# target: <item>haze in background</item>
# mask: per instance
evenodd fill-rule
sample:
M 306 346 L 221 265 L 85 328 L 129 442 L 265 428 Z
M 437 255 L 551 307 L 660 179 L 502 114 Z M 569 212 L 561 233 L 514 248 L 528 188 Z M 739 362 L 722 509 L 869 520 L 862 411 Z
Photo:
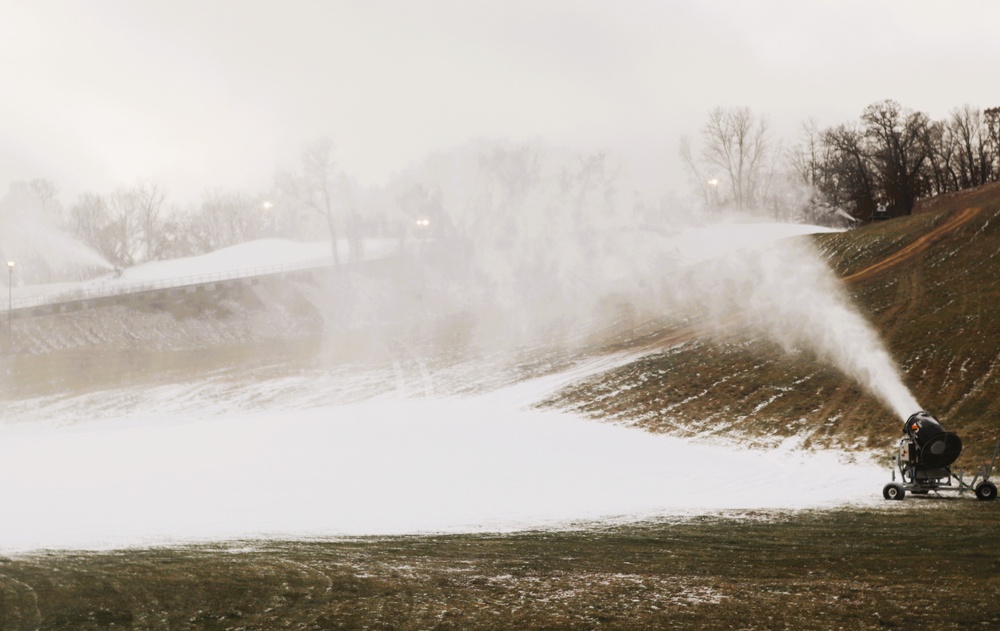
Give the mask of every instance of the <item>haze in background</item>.
M 699 128 L 711 108 L 747 106 L 769 117 L 776 131 L 792 135 L 803 120 L 814 116 L 821 125 L 852 120 L 869 104 L 888 97 L 938 118 L 963 102 L 986 108 L 998 104 L 988 71 L 1000 66 L 1000 48 L 994 44 L 1000 4 L 984 2 L 879 1 L 846 0 L 793 3 L 779 1 L 619 2 L 548 1 L 468 2 L 453 0 L 417 2 L 235 1 L 156 0 L 152 2 L 44 0 L 30 3 L 0 0 L 0 84 L 5 98 L 0 99 L 0 182 L 40 177 L 56 182 L 67 205 L 82 191 L 106 191 L 145 177 L 164 185 L 174 201 L 194 201 L 205 189 L 267 190 L 277 167 L 293 166 L 303 146 L 322 134 L 334 139 L 345 172 L 375 185 L 429 152 L 485 136 L 522 141 L 540 136 L 551 144 L 611 148 L 630 159 L 638 187 L 656 194 L 685 187 L 677 154 L 677 138 Z
M 24 187 L 14 187 L 5 194 L 0 194 L 0 261 L 16 261 L 15 274 L 5 273 L 0 282 L 4 287 L 11 281 L 17 286 L 67 280 L 79 280 L 113 269 L 113 265 L 74 235 L 61 228 L 56 214 L 37 198 L 27 193 Z
M 436 154 L 394 180 L 394 194 L 413 215 L 427 220 L 427 238 L 411 245 L 423 255 L 405 269 L 405 277 L 370 279 L 374 284 L 357 283 L 330 293 L 331 310 L 343 304 L 346 326 L 370 330 L 370 322 L 396 320 L 396 326 L 378 330 L 379 339 L 414 329 L 421 323 L 429 328 L 462 320 L 465 340 L 473 349 L 500 350 L 560 346 L 576 350 L 584 343 L 653 319 L 685 325 L 707 321 L 726 327 L 740 327 L 779 343 L 789 352 L 807 350 L 861 384 L 903 420 L 920 409 L 877 333 L 853 305 L 841 282 L 809 240 L 788 238 L 831 229 L 812 226 L 753 222 L 746 217 L 696 216 L 648 206 L 631 194 L 629 174 L 613 157 L 601 153 L 580 155 L 536 142 L 523 144 L 476 142 L 453 151 Z
M 719 326 L 748 328 L 779 344 L 788 352 L 809 351 L 857 382 L 902 420 L 922 409 L 904 382 L 900 369 L 887 350 L 879 334 L 852 303 L 843 285 L 811 242 L 803 239 L 746 239 L 743 247 L 687 267 L 684 273 L 674 275 L 673 288 L 680 302 L 696 309 L 702 306 Z M 701 238 L 690 236 L 694 242 L 726 242 L 725 234 L 719 225 L 702 230 Z

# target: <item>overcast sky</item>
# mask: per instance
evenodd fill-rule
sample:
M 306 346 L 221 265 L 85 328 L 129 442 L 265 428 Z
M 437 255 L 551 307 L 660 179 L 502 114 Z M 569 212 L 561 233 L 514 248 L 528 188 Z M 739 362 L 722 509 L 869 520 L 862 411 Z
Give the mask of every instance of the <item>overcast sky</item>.
M 377 184 L 430 151 L 451 147 L 474 138 L 543 139 L 551 144 L 616 150 L 630 160 L 646 188 L 681 189 L 677 152 L 679 136 L 696 133 L 713 107 L 747 106 L 769 117 L 774 129 L 789 136 L 809 116 L 826 126 L 857 119 L 865 105 L 888 97 L 940 119 L 962 103 L 984 108 L 999 105 L 1000 1 L 761 0 L 453 1 L 211 0 L 111 1 L 0 0 L 0 188 L 11 180 L 44 177 L 56 182 L 67 205 L 82 191 L 106 192 L 144 177 L 166 186 L 174 202 L 196 201 L 206 189 L 265 191 L 277 168 L 294 166 L 302 147 L 323 134 L 335 140 L 340 166 L 363 182 Z

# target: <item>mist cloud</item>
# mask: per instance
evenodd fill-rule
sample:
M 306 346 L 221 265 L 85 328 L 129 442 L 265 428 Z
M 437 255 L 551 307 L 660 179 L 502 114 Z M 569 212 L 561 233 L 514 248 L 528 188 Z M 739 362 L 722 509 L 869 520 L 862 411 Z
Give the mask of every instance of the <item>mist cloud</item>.
M 633 195 L 628 173 L 616 157 L 603 153 L 581 154 L 538 143 L 478 142 L 433 156 L 396 179 L 390 188 L 408 222 L 427 221 L 428 232 L 411 234 L 412 245 L 437 264 L 423 271 L 421 300 L 401 304 L 391 291 L 368 305 L 382 316 L 395 311 L 410 322 L 461 313 L 471 316 L 470 344 L 484 348 L 508 348 L 537 343 L 578 348 L 598 332 L 654 319 L 684 323 L 706 321 L 722 326 L 740 326 L 779 344 L 788 351 L 808 350 L 862 385 L 902 419 L 919 409 L 877 333 L 852 304 L 845 288 L 807 238 L 794 236 L 826 229 L 797 225 L 757 223 L 692 214 L 647 205 Z

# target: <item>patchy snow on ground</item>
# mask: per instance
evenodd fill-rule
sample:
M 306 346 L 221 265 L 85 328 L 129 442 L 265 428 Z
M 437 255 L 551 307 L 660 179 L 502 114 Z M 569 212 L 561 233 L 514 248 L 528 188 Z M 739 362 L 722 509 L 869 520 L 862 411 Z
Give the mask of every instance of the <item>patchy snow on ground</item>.
M 356 402 L 316 396 L 305 383 L 274 397 L 275 384 L 265 379 L 231 390 L 247 400 L 261 400 L 259 407 L 231 406 L 221 391 L 201 392 L 196 384 L 175 384 L 142 399 L 126 385 L 119 392 L 67 393 L 50 401 L 12 402 L 0 423 L 0 494 L 4 508 L 0 552 L 46 549 L 96 549 L 260 537 L 319 537 L 416 533 L 497 531 L 564 526 L 584 521 L 634 519 L 741 509 L 798 509 L 879 501 L 884 470 L 834 453 L 791 450 L 754 451 L 658 435 L 563 413 L 533 409 L 532 405 L 589 366 L 482 395 L 438 397 L 394 391 Z M 293 250 L 301 259 L 308 254 L 302 245 L 289 249 L 274 242 L 258 242 L 233 251 L 127 270 L 123 277 L 161 280 L 209 270 L 235 270 L 284 262 Z M 787 237 L 786 230 L 759 229 L 758 238 Z M 330 388 L 330 381 L 317 378 L 311 389 Z M 144 404 L 126 404 L 137 395 Z
M 628 519 L 732 509 L 792 509 L 877 500 L 885 472 L 868 464 L 849 464 L 833 452 L 747 451 L 662 436 L 565 414 L 524 408 L 524 386 L 480 396 L 447 399 L 384 397 L 354 404 L 215 415 L 210 407 L 185 415 L 137 414 L 60 427 L 50 424 L 0 425 L 0 497 L 4 498 L 4 526 L 0 534 L 0 550 L 85 549 L 256 537 L 308 537 L 446 532 L 504 531 L 564 525 L 583 520 Z

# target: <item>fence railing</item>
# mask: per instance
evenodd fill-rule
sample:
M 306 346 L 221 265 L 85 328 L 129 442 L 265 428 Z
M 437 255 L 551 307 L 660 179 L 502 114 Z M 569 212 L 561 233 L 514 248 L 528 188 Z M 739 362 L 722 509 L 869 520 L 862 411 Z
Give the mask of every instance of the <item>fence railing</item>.
M 163 279 L 133 281 L 123 278 L 108 278 L 103 282 L 85 287 L 61 289 L 48 292 L 43 290 L 24 296 L 14 296 L 9 301 L 5 291 L 0 304 L 0 312 L 24 309 L 48 305 L 151 291 L 234 280 L 242 278 L 265 276 L 326 267 L 333 265 L 330 256 L 287 264 L 255 267 Z

